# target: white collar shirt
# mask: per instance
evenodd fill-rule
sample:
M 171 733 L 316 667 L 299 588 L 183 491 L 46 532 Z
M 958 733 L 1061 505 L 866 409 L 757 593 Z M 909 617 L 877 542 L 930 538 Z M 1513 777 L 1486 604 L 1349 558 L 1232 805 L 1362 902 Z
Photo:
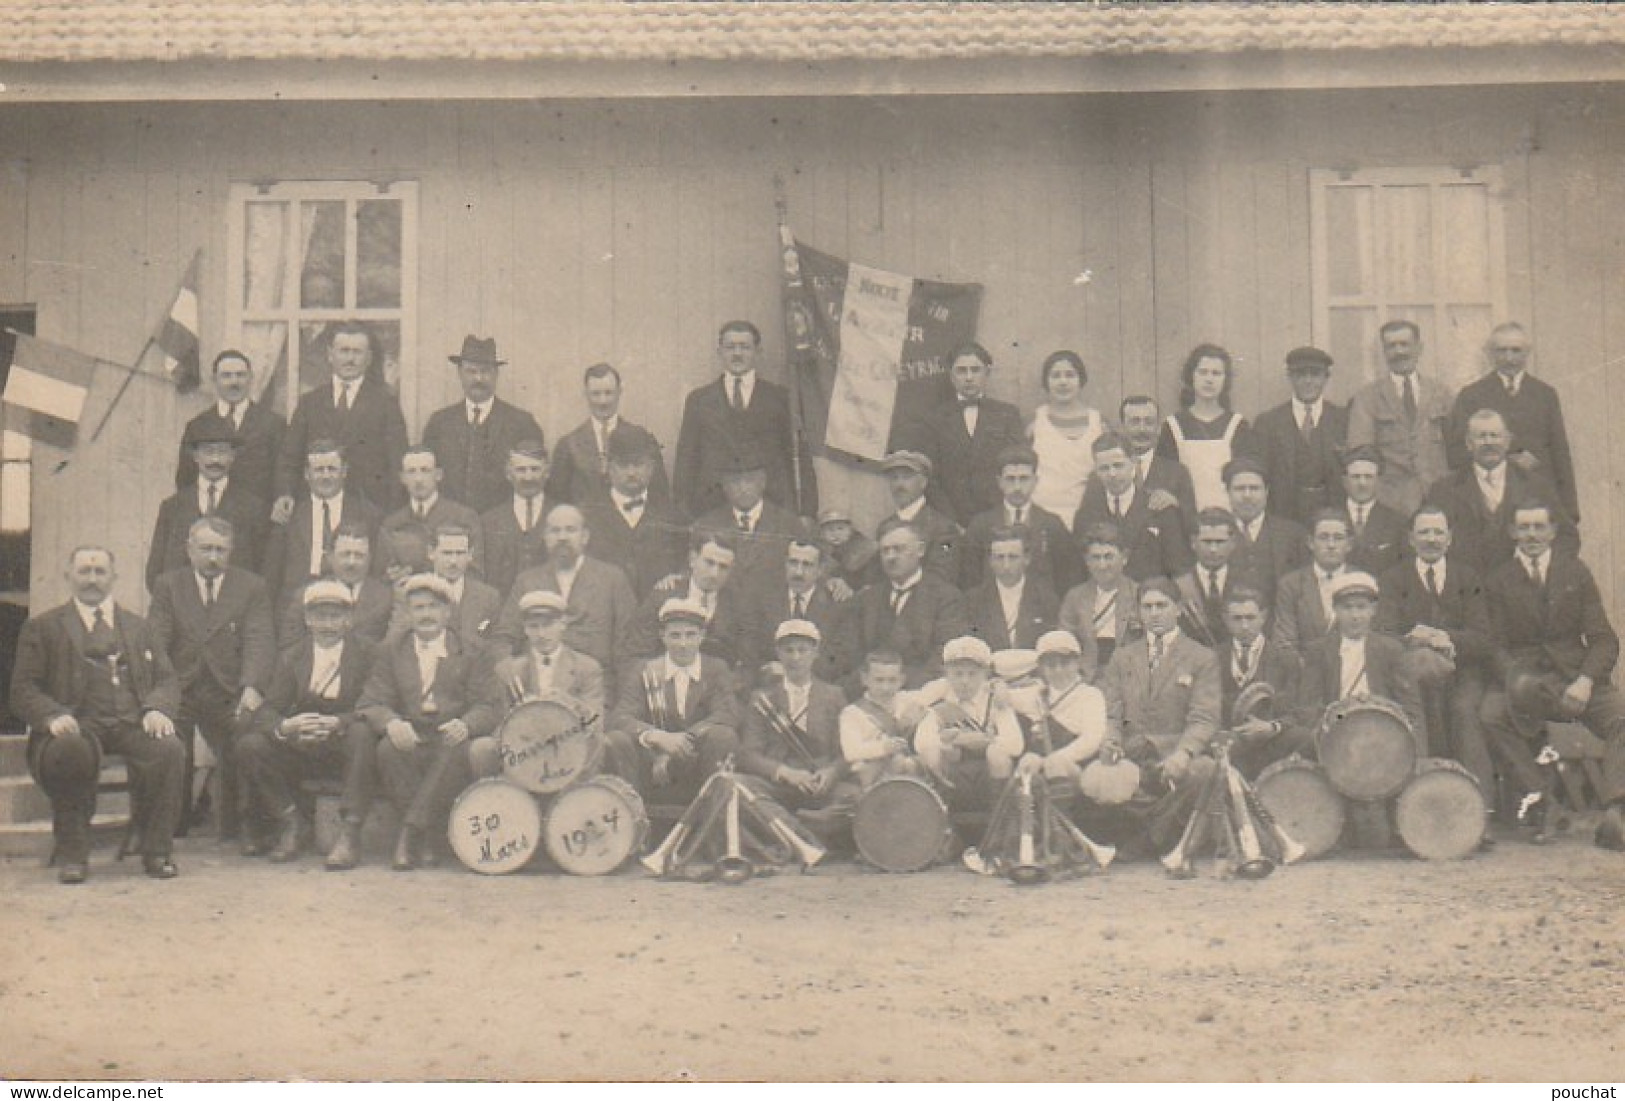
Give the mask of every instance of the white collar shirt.
M 308 691 L 321 699 L 337 699 L 342 688 L 339 672 L 342 660 L 344 644 L 343 639 L 327 647 L 313 641 L 313 653 L 312 668 Z
M 1340 675 L 1340 698 L 1345 698 L 1360 693 L 1369 693 L 1369 684 L 1366 666 L 1366 644 L 1364 639 L 1354 640 L 1343 638 L 1339 645 Z
M 494 405 L 495 396 L 477 404 L 465 398 L 465 409 L 466 419 L 471 426 L 475 424 L 483 425 L 487 424 Z
M 94 631 L 94 623 L 97 610 L 101 611 L 109 628 L 115 628 L 116 623 L 114 602 L 110 599 L 106 599 L 101 603 L 94 606 L 85 604 L 76 598 L 72 602 L 87 633 Z
M 326 500 L 312 496 L 311 501 L 311 556 L 309 564 L 309 576 L 321 576 L 324 572 L 326 548 L 324 542 L 330 532 L 324 530 L 323 505 L 327 505 L 333 532 L 339 527 L 344 515 L 344 490 Z
M 200 515 L 210 515 L 209 490 L 212 485 L 214 491 L 214 509 L 218 509 L 225 496 L 229 481 L 229 477 L 224 477 L 214 482 L 209 481 L 200 475 L 196 483 L 198 510 Z

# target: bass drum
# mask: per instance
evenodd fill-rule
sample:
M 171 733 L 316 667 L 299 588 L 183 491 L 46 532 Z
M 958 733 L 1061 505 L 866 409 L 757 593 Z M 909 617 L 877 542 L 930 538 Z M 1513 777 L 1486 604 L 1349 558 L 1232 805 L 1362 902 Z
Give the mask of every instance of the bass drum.
M 642 850 L 650 825 L 642 798 L 631 784 L 616 776 L 604 775 L 583 781 L 559 793 L 547 811 L 544 843 L 548 855 L 561 870 L 577 876 L 603 876 L 614 872 Z
M 509 874 L 523 868 L 535 855 L 541 830 L 541 816 L 535 796 L 521 786 L 503 778 L 488 778 L 474 781 L 454 802 L 448 825 L 448 836 L 451 848 L 461 862 L 472 871 L 489 875 Z
M 1320 766 L 1303 758 L 1290 757 L 1266 767 L 1253 785 L 1255 792 L 1282 831 L 1305 847 L 1303 859 L 1314 859 L 1332 850 L 1342 835 L 1346 818 L 1346 801 L 1333 786 Z
M 853 836 L 858 852 L 867 862 L 886 872 L 905 873 L 921 871 L 940 859 L 951 845 L 954 837 L 947 806 L 935 789 L 922 780 L 911 777 L 893 777 L 878 781 L 857 800 L 853 820 Z
M 1328 706 L 1316 735 L 1317 757 L 1333 787 L 1351 799 L 1363 801 L 1386 800 L 1398 794 L 1416 770 L 1417 746 L 1410 720 L 1398 705 L 1383 698 L 1370 698 L 1341 700 Z
M 1455 761 L 1442 759 L 1424 759 L 1419 764 L 1417 772 L 1395 801 L 1394 824 L 1402 842 L 1417 857 L 1428 860 L 1461 859 L 1475 851 L 1484 834 L 1486 805 L 1478 783 L 1468 770 Z
M 516 705 L 503 720 L 497 733 L 504 775 L 510 780 L 537 794 L 553 794 L 594 773 L 602 760 L 604 744 L 575 699 L 560 694 L 553 694 Z

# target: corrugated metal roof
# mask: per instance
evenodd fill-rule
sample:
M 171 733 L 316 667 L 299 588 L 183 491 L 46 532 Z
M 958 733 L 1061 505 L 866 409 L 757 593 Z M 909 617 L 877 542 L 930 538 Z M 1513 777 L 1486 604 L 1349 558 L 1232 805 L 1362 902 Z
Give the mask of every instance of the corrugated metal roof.
M 1075 57 L 1317 50 L 1372 51 L 1396 49 L 1625 44 L 1625 4 L 1098 3 L 742 2 L 610 2 L 606 0 L 246 0 L 208 3 L 183 0 L 0 0 L 0 60 L 146 62 L 190 59 L 424 61 L 484 60 L 545 61 L 753 60 L 795 62 Z

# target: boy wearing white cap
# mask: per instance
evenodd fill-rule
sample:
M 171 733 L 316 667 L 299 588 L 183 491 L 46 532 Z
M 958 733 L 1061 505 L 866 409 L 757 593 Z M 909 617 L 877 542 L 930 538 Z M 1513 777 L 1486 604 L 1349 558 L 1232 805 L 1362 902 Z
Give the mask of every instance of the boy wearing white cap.
M 821 632 L 813 622 L 792 618 L 780 624 L 775 631 L 775 654 L 784 671 L 783 680 L 767 689 L 753 693 L 742 719 L 740 769 L 767 781 L 772 796 L 791 808 L 830 806 L 849 771 L 840 751 L 839 717 L 845 700 L 840 690 L 814 676 L 814 670 L 821 644 Z
M 1300 708 L 1295 720 L 1301 737 L 1312 736 L 1326 708 L 1332 703 L 1350 697 L 1375 696 L 1398 703 L 1411 723 L 1420 757 L 1428 754 L 1427 730 L 1414 665 L 1400 641 L 1372 630 L 1379 597 L 1378 583 L 1368 572 L 1352 571 L 1340 575 L 1330 588 L 1334 622 L 1331 632 L 1306 650 L 1299 691 Z
M 1040 683 L 1009 689 L 1007 698 L 1014 711 L 1029 723 L 1028 751 L 1018 763 L 1024 773 L 1042 772 L 1046 779 L 1070 781 L 1075 787 L 1085 766 L 1107 743 L 1110 732 L 1104 695 L 1082 678 L 1082 649 L 1075 635 L 1066 630 L 1051 630 L 1037 641 Z
M 915 732 L 914 745 L 921 762 L 945 790 L 949 804 L 957 809 L 987 809 L 999 787 L 1011 776 L 1025 746 L 1020 724 L 1013 709 L 995 694 L 991 685 L 991 651 L 985 642 L 971 635 L 950 640 L 944 647 L 943 656 L 948 694 L 930 706 Z

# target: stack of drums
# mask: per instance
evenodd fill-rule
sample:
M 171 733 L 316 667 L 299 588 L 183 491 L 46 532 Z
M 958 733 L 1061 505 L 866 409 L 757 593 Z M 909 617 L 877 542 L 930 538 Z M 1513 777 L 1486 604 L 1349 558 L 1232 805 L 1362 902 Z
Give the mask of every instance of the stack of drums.
M 542 847 L 560 869 L 570 874 L 592 876 L 611 874 L 642 850 L 649 824 L 642 800 L 633 786 L 613 775 L 596 775 L 604 754 L 604 741 L 589 725 L 579 704 L 559 695 L 523 702 L 509 711 L 497 733 L 504 775 L 476 781 L 458 797 L 447 826 L 451 847 L 466 867 L 483 874 L 507 874 L 524 868 Z
M 1335 847 L 1347 828 L 1364 847 L 1386 847 L 1394 830 L 1409 850 L 1422 859 L 1456 859 L 1470 854 L 1478 845 L 1484 826 L 1484 801 L 1472 776 L 1453 761 L 1418 758 L 1414 732 L 1402 709 L 1390 701 L 1374 697 L 1341 701 L 1328 708 L 1316 736 L 1319 764 L 1295 758 L 1273 764 L 1259 776 L 1255 789 L 1282 829 L 1305 846 L 1307 859 L 1322 855 Z

